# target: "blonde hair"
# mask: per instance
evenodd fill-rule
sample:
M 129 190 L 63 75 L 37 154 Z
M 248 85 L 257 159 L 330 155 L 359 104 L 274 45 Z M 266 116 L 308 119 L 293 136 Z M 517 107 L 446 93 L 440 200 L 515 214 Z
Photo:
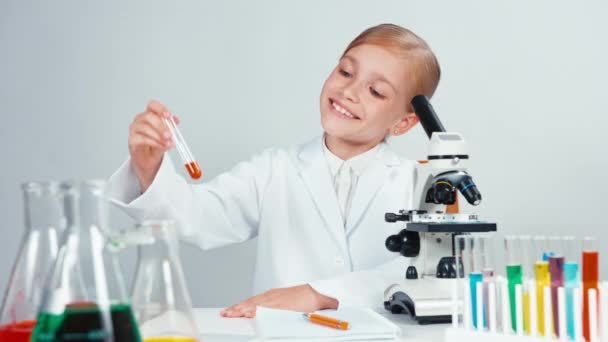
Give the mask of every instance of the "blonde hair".
M 409 30 L 400 26 L 392 24 L 382 24 L 367 29 L 357 36 L 348 46 L 343 53 L 342 58 L 346 55 L 348 51 L 360 45 L 369 44 L 382 47 L 408 60 L 411 70 L 409 74 L 409 80 L 411 85 L 409 97 L 421 94 L 431 98 L 437 88 L 440 78 L 441 73 L 439 64 L 436 57 L 426 42 L 421 38 Z M 411 99 L 408 99 L 407 103 L 409 108 Z

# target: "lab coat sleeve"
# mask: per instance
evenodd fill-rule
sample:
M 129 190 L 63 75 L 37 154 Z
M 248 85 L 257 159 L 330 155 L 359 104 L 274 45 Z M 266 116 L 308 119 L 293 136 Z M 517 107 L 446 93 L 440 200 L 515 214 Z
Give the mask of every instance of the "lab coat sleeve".
M 311 282 L 309 285 L 319 293 L 336 299 L 340 308 L 353 306 L 362 307 L 367 307 L 378 310 L 383 310 L 382 305 L 384 301 L 384 290 L 402 276 L 403 272 L 407 267 L 407 262 L 406 258 L 399 256 L 384 263 L 372 269 L 357 271 L 343 274 L 335 277 Z
M 136 220 L 140 222 L 144 220 L 174 220 L 179 230 L 180 236 L 184 241 L 198 245 L 203 250 L 246 241 L 256 236 L 258 229 L 260 206 L 266 186 L 271 176 L 272 151 L 269 150 L 255 156 L 251 160 L 237 164 L 233 169 L 218 176 L 209 182 L 201 184 L 188 184 L 184 178 L 177 173 L 169 157 L 165 155 L 158 172 L 150 187 L 141 195 L 140 184 L 129 159 L 109 179 L 109 195 L 112 202 Z

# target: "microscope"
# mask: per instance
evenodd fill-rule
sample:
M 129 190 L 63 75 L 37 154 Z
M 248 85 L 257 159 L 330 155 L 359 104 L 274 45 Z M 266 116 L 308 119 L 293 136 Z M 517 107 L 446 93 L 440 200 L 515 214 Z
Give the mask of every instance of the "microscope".
M 428 160 L 419 162 L 416 168 L 414 195 L 416 208 L 401 210 L 397 213 L 385 213 L 386 222 L 405 222 L 405 228 L 397 234 L 388 237 L 385 244 L 387 249 L 392 252 L 397 252 L 408 259 L 408 266 L 405 272 L 405 279 L 388 287 L 384 294 L 384 308 L 394 314 L 409 314 L 420 324 L 452 322 L 452 289 L 458 277 L 463 277 L 462 267 L 456 267 L 454 239 L 456 235 L 477 232 L 487 232 L 496 231 L 497 224 L 480 221 L 477 214 L 460 212 L 460 205 L 469 209 L 481 204 L 481 195 L 471 176 L 466 171 L 469 158 L 464 139 L 460 134 L 446 131 L 428 100 L 423 94 L 413 97 L 411 103 L 430 141 L 428 153 Z M 467 202 L 459 201 L 459 196 L 463 197 Z

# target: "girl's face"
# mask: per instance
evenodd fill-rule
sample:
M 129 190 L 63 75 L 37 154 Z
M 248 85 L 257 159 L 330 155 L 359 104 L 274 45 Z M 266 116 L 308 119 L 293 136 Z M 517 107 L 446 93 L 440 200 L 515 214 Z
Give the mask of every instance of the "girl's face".
M 407 113 L 408 95 L 408 72 L 407 61 L 379 46 L 363 44 L 349 50 L 329 76 L 323 87 L 320 98 L 321 122 L 325 132 L 330 135 L 354 144 L 363 144 L 375 141 L 381 141 L 386 135 L 399 130 L 399 134 L 404 133 L 418 121 L 414 114 Z

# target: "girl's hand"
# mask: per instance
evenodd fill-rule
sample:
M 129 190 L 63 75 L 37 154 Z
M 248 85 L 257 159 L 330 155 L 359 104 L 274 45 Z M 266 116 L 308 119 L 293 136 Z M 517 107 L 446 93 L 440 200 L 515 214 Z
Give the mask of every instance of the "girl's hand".
M 174 146 L 170 131 L 164 121 L 164 118 L 170 118 L 171 115 L 166 107 L 158 101 L 153 100 L 148 103 L 146 110 L 136 116 L 130 126 L 128 142 L 129 150 L 133 167 L 136 174 L 139 180 L 142 193 L 145 192 L 153 181 L 160 167 L 164 153 Z M 177 117 L 174 116 L 176 123 L 180 123 Z
M 238 304 L 232 306 L 220 312 L 222 317 L 244 317 L 251 318 L 255 317 L 256 309 L 257 306 L 303 312 L 310 312 L 325 309 L 336 309 L 339 303 L 336 299 L 322 295 L 313 289 L 309 284 L 290 287 L 273 289 L 259 295 L 252 297 Z

